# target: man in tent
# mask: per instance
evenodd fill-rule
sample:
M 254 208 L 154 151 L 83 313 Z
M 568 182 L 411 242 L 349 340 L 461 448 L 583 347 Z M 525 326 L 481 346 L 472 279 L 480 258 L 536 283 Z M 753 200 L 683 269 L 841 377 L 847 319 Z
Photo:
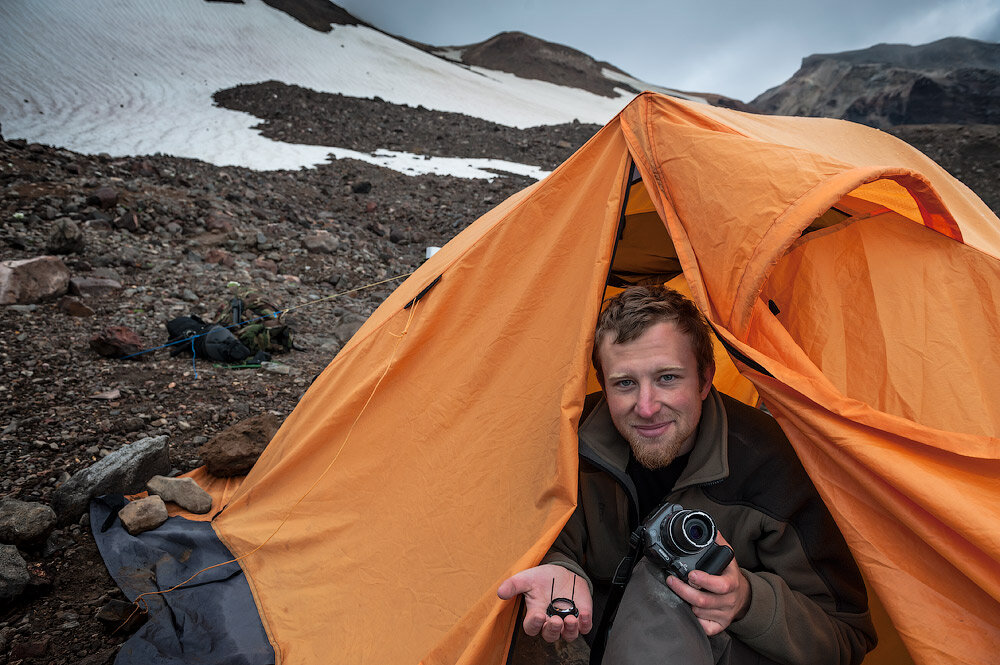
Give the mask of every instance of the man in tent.
M 875 643 L 863 580 L 841 535 L 778 425 L 766 414 L 719 393 L 711 386 L 715 370 L 710 330 L 693 303 L 672 290 L 660 287 L 630 287 L 610 302 L 598 320 L 593 359 L 604 396 L 579 429 L 580 478 L 578 507 L 541 564 L 507 579 L 497 591 L 502 599 L 525 594 L 524 631 L 550 641 L 574 639 L 596 627 L 591 654 L 607 663 L 859 663 Z M 664 502 L 708 513 L 718 527 L 717 543 L 730 545 L 736 557 L 717 575 L 693 569 L 685 582 L 645 556 L 637 563 L 623 592 L 610 583 L 629 550 L 629 534 Z M 561 612 L 550 605 L 554 597 L 570 599 Z M 588 583 L 575 585 L 575 574 Z

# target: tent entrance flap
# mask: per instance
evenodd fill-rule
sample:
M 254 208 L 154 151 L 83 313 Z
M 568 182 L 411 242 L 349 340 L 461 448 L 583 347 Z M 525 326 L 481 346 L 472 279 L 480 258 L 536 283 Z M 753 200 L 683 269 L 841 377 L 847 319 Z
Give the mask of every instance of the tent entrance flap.
M 640 179 L 630 179 L 626 204 L 623 212 L 618 241 L 613 256 L 609 283 L 626 284 L 649 283 L 664 283 L 682 273 L 673 243 L 663 222 L 655 210 L 644 182 Z

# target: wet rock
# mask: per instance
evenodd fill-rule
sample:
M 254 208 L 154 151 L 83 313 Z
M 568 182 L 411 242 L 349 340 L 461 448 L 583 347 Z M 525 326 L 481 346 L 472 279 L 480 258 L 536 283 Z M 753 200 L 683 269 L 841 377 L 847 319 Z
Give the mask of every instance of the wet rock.
M 148 437 L 137 441 L 109 454 L 91 466 L 76 473 L 66 482 L 55 490 L 53 496 L 53 506 L 61 522 L 76 520 L 85 510 L 92 498 L 109 493 L 132 494 L 144 491 L 146 482 L 155 475 L 168 475 L 171 467 L 168 449 L 168 436 Z
M 30 547 L 43 543 L 54 528 L 56 523 L 56 515 L 53 509 L 44 504 L 36 502 L 27 502 L 14 499 L 0 499 L 0 543 L 12 544 L 22 547 Z
M 247 419 L 217 434 L 199 449 L 199 455 L 209 473 L 218 477 L 228 477 L 242 475 L 250 470 L 280 426 L 278 418 L 268 413 Z
M 175 478 L 158 475 L 147 481 L 146 487 L 150 494 L 158 495 L 166 502 L 172 502 L 184 509 L 193 513 L 202 514 L 209 512 L 212 507 L 212 497 L 191 478 Z
M 117 513 L 126 530 L 133 536 L 156 528 L 165 522 L 168 518 L 167 510 L 163 499 L 155 494 L 138 500 L 131 501 Z
M 0 546 L 0 603 L 4 604 L 11 601 L 20 595 L 28 585 L 30 578 L 27 568 L 27 564 L 14 545 L 5 544 Z
M 52 256 L 41 256 L 35 258 L 0 262 L 0 304 L 6 305 L 15 304 L 29 304 L 66 294 L 70 276 L 69 271 L 59 258 Z
M 70 294 L 86 298 L 102 298 L 117 295 L 122 289 L 122 285 L 117 281 L 110 279 L 91 277 L 71 277 L 69 285 L 69 290 Z
M 111 358 L 123 358 L 137 353 L 143 350 L 144 346 L 137 333 L 124 326 L 111 326 L 96 335 L 89 340 L 90 348 L 101 356 Z
M 83 231 L 75 221 L 68 217 L 63 217 L 55 221 L 45 249 L 52 254 L 69 254 L 82 251 L 86 244 Z

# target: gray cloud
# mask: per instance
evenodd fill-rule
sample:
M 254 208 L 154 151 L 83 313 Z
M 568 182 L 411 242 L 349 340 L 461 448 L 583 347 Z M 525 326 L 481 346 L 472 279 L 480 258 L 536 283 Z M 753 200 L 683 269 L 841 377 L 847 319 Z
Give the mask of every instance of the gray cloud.
M 479 42 L 501 31 L 519 30 L 550 41 L 565 44 L 610 63 L 649 83 L 691 91 L 719 93 L 747 101 L 789 78 L 807 55 L 861 49 L 879 43 L 924 44 L 947 36 L 963 36 L 989 41 L 1000 41 L 1000 3 L 996 0 L 846 0 L 829 4 L 784 0 L 717 0 L 713 2 L 666 3 L 661 0 L 637 0 L 614 8 L 605 0 L 514 0 L 504 3 L 467 0 L 340 0 L 337 4 L 383 30 L 433 45 L 460 45 Z

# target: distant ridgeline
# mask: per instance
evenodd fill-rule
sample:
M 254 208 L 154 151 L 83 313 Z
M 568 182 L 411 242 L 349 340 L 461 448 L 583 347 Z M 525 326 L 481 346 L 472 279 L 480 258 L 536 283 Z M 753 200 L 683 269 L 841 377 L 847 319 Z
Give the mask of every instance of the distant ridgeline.
M 954 37 L 919 46 L 880 44 L 866 49 L 835 54 L 816 54 L 803 59 L 801 68 L 786 82 L 765 92 L 749 104 L 753 109 L 761 113 L 841 118 L 880 128 L 917 124 L 1000 124 L 1000 44 Z

